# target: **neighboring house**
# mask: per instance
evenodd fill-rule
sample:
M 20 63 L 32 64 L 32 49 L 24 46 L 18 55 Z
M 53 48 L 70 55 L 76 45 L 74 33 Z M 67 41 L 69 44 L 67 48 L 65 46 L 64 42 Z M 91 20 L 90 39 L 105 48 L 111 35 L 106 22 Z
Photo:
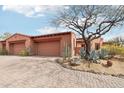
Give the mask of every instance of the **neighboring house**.
M 100 38 L 93 40 L 91 43 L 91 49 L 93 50 L 97 50 L 101 48 L 99 47 L 101 47 L 103 43 L 103 39 L 101 38 Z M 85 44 L 83 40 L 81 39 L 83 38 L 78 38 L 77 37 L 76 42 L 75 55 L 79 55 L 80 53 L 80 49 L 81 47 L 85 47 Z
M 73 56 L 80 53 L 79 52 L 79 51 L 81 47 L 83 44 L 81 40 L 82 39 L 76 39 L 76 35 L 74 33 L 70 32 L 63 32 L 61 33 L 57 33 L 44 35 L 34 36 L 30 36 L 17 33 L 8 38 L 4 41 L 0 41 L 0 48 L 5 49 L 8 51 L 8 54 L 13 55 L 18 55 L 22 50 L 27 49 L 30 53 L 30 55 L 47 56 L 63 56 L 63 54 L 66 44 L 69 46 L 70 46 L 71 52 L 71 56 Z M 102 39 L 97 39 L 92 42 L 92 47 L 94 50 L 97 46 L 98 49 L 102 45 L 101 40 Z

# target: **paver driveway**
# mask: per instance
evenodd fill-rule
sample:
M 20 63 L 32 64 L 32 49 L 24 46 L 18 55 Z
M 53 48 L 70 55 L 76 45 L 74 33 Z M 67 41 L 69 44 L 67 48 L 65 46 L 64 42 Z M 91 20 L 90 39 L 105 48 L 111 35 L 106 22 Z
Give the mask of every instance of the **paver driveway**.
M 0 56 L 0 87 L 124 87 L 124 79 L 119 78 L 110 76 L 100 75 L 90 73 L 86 72 L 75 71 L 67 69 L 62 67 L 58 64 L 55 61 L 56 58 L 51 58 L 29 57 L 25 57 L 7 56 Z

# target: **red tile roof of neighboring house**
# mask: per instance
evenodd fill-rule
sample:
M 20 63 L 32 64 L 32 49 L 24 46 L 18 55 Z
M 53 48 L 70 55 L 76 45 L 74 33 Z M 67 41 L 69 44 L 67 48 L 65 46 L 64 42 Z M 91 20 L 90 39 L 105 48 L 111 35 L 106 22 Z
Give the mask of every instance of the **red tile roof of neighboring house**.
M 0 42 L 4 42 L 10 38 L 15 35 L 21 35 L 26 37 L 33 38 L 46 37 L 55 36 L 60 35 L 64 35 L 74 33 L 72 32 L 58 32 L 60 33 L 55 33 L 42 35 L 34 36 L 26 35 L 18 33 L 16 33 L 11 36 L 5 40 L 0 41 Z M 81 38 L 77 38 L 76 41 L 78 42 L 82 42 L 84 40 Z M 103 38 L 100 39 L 103 40 Z
M 5 40 L 1 40 L 0 42 L 5 42 Z
M 52 36 L 63 35 L 72 33 L 74 32 L 58 32 L 60 33 L 55 33 L 43 35 L 33 36 L 26 35 L 18 33 L 16 33 L 9 37 L 5 40 L 1 41 L 0 42 L 4 42 L 15 35 L 21 35 L 26 37 L 33 38 L 46 37 Z
M 82 42 L 85 41 L 81 38 L 78 38 L 77 37 L 76 42 Z
M 77 40 L 82 40 L 82 38 L 77 38 Z
M 5 41 L 14 36 L 15 35 L 19 35 L 23 36 L 28 37 L 30 38 L 31 36 L 26 35 L 18 33 L 16 33 L 12 35 L 5 40 Z
M 33 38 L 44 37 L 55 36 L 60 35 L 64 35 L 69 34 L 74 32 L 61 32 L 59 33 L 55 33 L 43 35 L 35 36 L 30 36 Z
M 79 41 L 83 39 L 81 38 L 77 38 L 78 41 L 79 39 Z M 103 38 L 101 38 L 99 39 L 103 40 Z

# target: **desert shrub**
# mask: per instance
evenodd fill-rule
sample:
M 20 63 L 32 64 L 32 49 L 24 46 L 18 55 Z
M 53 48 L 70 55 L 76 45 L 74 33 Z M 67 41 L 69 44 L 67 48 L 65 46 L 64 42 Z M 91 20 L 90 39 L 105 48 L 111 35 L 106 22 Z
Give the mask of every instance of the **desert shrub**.
M 65 44 L 63 54 L 63 59 L 70 58 L 71 56 L 71 50 L 70 46 L 66 43 Z
M 104 45 L 103 48 L 107 50 L 110 56 L 111 55 L 120 55 L 124 56 L 124 46 L 120 46 L 112 45 Z
M 19 54 L 21 56 L 29 56 L 29 51 L 26 49 L 22 50 Z
M 105 49 L 103 48 L 99 50 L 98 53 L 99 59 L 104 59 L 109 57 L 109 52 Z
M 7 55 L 8 53 L 6 49 L 4 49 L 0 48 L 0 55 Z
M 84 60 L 85 56 L 86 53 L 84 48 L 81 48 L 80 51 L 80 56 L 82 60 L 83 58 Z

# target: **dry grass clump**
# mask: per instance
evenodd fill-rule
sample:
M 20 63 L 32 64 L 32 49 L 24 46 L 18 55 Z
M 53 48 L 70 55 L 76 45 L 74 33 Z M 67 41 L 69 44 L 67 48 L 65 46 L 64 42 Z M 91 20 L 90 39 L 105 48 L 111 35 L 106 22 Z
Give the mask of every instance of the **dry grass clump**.
M 120 55 L 124 56 L 124 46 L 111 45 L 104 45 L 102 48 L 106 49 L 109 53 L 111 55 Z

